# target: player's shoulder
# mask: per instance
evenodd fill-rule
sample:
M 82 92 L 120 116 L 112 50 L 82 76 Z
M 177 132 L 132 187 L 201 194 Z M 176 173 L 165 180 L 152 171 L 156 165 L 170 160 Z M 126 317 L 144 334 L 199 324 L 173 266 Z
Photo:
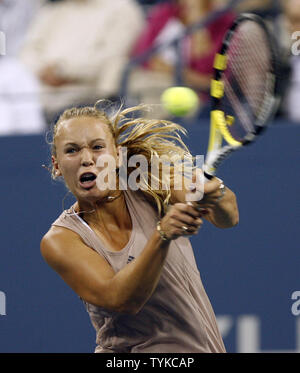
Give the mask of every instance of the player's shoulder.
M 57 225 L 51 225 L 50 229 L 46 232 L 42 239 L 42 241 L 48 241 L 46 242 L 53 240 L 62 240 L 66 237 L 70 238 L 71 237 L 77 237 L 78 235 L 73 231 L 65 227 Z
M 77 243 L 81 242 L 79 235 L 71 230 L 64 227 L 58 226 L 51 226 L 51 227 L 42 238 L 40 244 L 40 249 L 42 255 L 46 261 L 57 261 L 61 259 L 65 256 L 68 255 L 68 251 L 70 247 Z

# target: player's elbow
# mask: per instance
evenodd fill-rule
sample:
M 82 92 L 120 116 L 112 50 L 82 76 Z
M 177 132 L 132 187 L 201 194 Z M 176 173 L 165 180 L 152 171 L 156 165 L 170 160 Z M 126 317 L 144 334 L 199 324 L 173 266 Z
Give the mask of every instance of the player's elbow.
M 238 225 L 239 221 L 239 213 L 237 201 L 235 194 L 232 191 L 230 194 L 230 198 L 228 202 L 227 211 L 228 211 L 227 216 L 227 227 L 230 228 L 235 226 Z
M 233 204 L 227 209 L 226 213 L 214 221 L 215 226 L 223 229 L 235 227 L 239 222 L 239 213 L 238 208 L 236 204 Z
M 239 224 L 239 211 L 237 202 L 236 197 L 234 194 L 234 202 L 232 212 L 232 218 L 231 216 L 232 223 L 232 227 L 233 227 Z
M 135 294 L 134 295 L 130 292 L 126 292 L 123 287 L 118 287 L 112 279 L 111 284 L 112 286 L 110 294 L 114 294 L 110 299 L 110 306 L 109 308 L 116 312 L 124 314 L 132 315 L 136 315 L 142 308 L 146 300 L 142 297 Z
M 237 205 L 235 204 L 232 208 L 230 213 L 228 217 L 227 228 L 231 228 L 237 226 L 239 222 L 239 213 Z
M 115 306 L 115 311 L 119 313 L 131 315 L 135 315 L 141 310 L 142 306 L 142 305 L 137 304 L 136 302 L 131 301 L 127 301 L 125 302 L 118 302 Z
M 218 228 L 223 229 L 232 228 L 238 225 L 238 219 L 230 217 L 225 220 L 222 220 L 222 222 L 217 222 L 213 224 Z
M 239 223 L 239 216 L 238 212 L 232 217 L 231 222 L 231 227 L 234 227 L 238 225 Z
M 92 293 L 94 294 L 89 293 L 80 297 L 87 302 L 110 311 L 113 312 L 130 315 L 135 315 L 139 312 L 142 307 L 135 302 L 129 299 L 123 298 L 123 296 L 118 296 L 116 291 L 110 292 L 110 288 L 108 287 L 106 292 L 111 294 L 107 297 L 103 297 L 103 288 L 100 293 L 96 291 Z
M 137 315 L 140 311 L 142 307 L 140 307 L 133 305 L 129 304 L 127 305 L 123 305 L 118 308 L 117 312 L 129 315 Z

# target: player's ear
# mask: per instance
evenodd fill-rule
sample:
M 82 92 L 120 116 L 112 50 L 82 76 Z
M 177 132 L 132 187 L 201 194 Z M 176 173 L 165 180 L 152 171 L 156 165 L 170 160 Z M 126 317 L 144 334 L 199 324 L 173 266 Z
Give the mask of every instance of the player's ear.
M 54 171 L 54 177 L 56 178 L 60 176 L 62 176 L 62 174 L 59 168 L 59 166 L 57 160 L 53 155 L 51 158 L 51 159 Z

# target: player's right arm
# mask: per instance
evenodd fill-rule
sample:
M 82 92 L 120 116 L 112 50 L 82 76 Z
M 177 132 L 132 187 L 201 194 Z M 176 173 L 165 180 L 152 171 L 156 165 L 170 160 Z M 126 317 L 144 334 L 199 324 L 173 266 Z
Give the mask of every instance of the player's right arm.
M 158 283 L 168 251 L 170 241 L 164 241 L 157 230 L 155 230 L 140 255 L 116 273 L 109 263 L 100 255 L 84 243 L 78 234 L 66 228 L 53 226 L 41 241 L 41 253 L 44 259 L 81 298 L 87 302 L 113 311 L 132 314 L 136 314 L 143 306 L 153 293 Z M 175 238 L 182 234 L 181 225 L 193 223 L 191 213 L 195 214 L 196 210 L 185 204 L 178 204 L 168 212 L 161 222 L 162 229 L 171 237 Z
M 52 227 L 48 233 L 44 236 L 41 242 L 41 253 L 44 259 L 81 298 L 87 302 L 113 311 L 133 314 L 137 313 L 153 292 L 159 279 L 160 274 L 168 249 L 168 244 L 164 248 L 158 233 L 153 235 L 146 246 L 142 256 L 136 259 L 127 265 L 119 272 L 115 272 L 109 263 L 100 255 L 95 251 L 86 245 L 76 233 L 63 227 Z

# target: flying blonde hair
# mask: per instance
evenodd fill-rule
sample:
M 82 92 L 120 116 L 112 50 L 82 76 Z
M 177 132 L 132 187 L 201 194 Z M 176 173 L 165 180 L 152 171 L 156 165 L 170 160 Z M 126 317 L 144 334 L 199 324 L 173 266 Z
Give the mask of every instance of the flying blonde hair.
M 194 160 L 188 148 L 181 138 L 182 134 L 186 135 L 186 129 L 180 125 L 168 120 L 147 119 L 140 116 L 137 117 L 132 115 L 150 109 L 149 105 L 140 105 L 124 109 L 121 104 L 118 109 L 111 111 L 112 104 L 105 100 L 98 100 L 94 106 L 75 107 L 65 110 L 60 116 L 53 128 L 51 147 L 51 153 L 56 158 L 56 152 L 55 139 L 62 123 L 67 120 L 74 118 L 83 117 L 97 118 L 107 125 L 113 137 L 116 146 L 126 147 L 127 151 L 127 159 L 134 155 L 143 155 L 147 160 L 149 166 L 154 156 L 163 159 L 169 158 L 180 160 L 190 160 L 192 165 Z M 154 206 L 156 206 L 159 214 L 165 213 L 171 194 L 170 186 L 160 169 L 157 182 L 158 188 L 154 189 L 149 181 L 153 175 L 148 167 L 147 174 L 142 176 L 142 182 L 145 186 L 140 190 Z M 168 175 L 174 182 L 175 175 L 178 169 L 174 164 L 170 164 L 170 174 Z M 128 175 L 136 168 L 132 167 L 128 167 L 127 171 Z M 55 178 L 55 170 L 52 164 L 52 177 Z M 104 108 L 98 108 L 98 104 L 104 104 Z

